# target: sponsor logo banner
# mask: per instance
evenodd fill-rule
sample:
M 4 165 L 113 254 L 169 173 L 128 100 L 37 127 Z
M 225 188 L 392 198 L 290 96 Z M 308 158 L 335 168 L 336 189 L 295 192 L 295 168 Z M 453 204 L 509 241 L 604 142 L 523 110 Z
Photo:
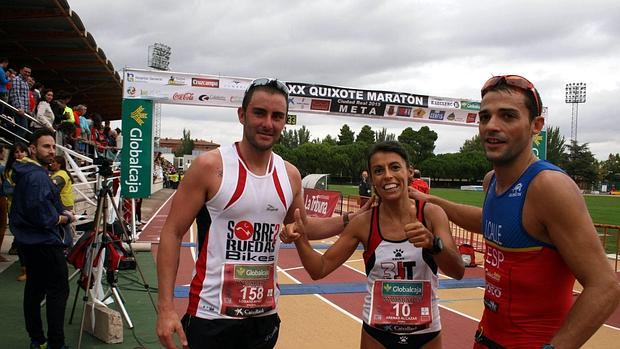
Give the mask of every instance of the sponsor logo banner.
M 435 97 L 429 97 L 428 102 L 428 107 L 431 108 L 453 109 L 460 109 L 462 103 L 458 100 L 452 99 L 447 99 Z
M 123 151 L 121 152 L 122 156 L 121 175 L 121 195 L 126 198 L 146 198 L 150 196 L 151 190 L 152 142 L 153 142 L 152 133 L 152 118 L 153 102 L 150 100 L 136 99 L 130 100 L 124 99 L 122 107 Z
M 475 126 L 480 102 L 440 97 L 430 96 L 404 92 L 346 88 L 334 86 L 311 84 L 300 82 L 285 82 L 289 88 L 289 113 L 308 113 L 341 115 L 374 118 L 384 118 L 408 121 Z M 235 107 L 241 106 L 244 94 L 253 79 L 237 77 L 224 77 L 215 75 L 182 73 L 133 69 L 129 68 L 124 71 L 123 99 L 149 99 L 159 103 Z
M 304 202 L 307 214 L 313 217 L 331 217 L 336 207 L 341 195 L 339 192 L 328 191 L 309 188 L 304 188 Z

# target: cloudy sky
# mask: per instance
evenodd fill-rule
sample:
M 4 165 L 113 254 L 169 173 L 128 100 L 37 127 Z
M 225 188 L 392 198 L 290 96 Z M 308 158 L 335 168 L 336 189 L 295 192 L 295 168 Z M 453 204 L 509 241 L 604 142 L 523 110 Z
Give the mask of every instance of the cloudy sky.
M 565 103 L 565 84 L 584 81 L 587 85 L 587 102 L 579 107 L 578 142 L 587 142 L 597 158 L 606 160 L 608 153 L 620 153 L 620 114 L 617 107 L 620 100 L 620 1 L 562 1 L 430 1 L 332 1 L 255 1 L 247 0 L 208 1 L 190 0 L 177 1 L 161 0 L 68 0 L 118 71 L 125 67 L 146 68 L 147 47 L 157 41 L 172 46 L 171 70 L 175 71 L 255 78 L 267 76 L 285 80 L 366 89 L 394 91 L 456 98 L 479 99 L 480 86 L 492 75 L 517 74 L 526 76 L 536 85 L 549 112 L 548 125 L 559 126 L 566 139 L 570 138 L 571 106 Z M 223 144 L 239 139 L 241 132 L 234 109 L 163 105 L 162 110 L 162 137 L 181 137 L 183 127 L 190 129 L 192 136 Z M 329 117 L 313 114 L 298 114 L 298 125 L 309 127 L 312 138 L 337 135 L 345 122 L 357 133 L 365 123 L 376 129 L 384 127 L 397 135 L 407 126 L 417 129 L 425 124 L 346 117 Z M 475 127 L 428 125 L 439 134 L 435 153 L 454 152 L 478 131 Z

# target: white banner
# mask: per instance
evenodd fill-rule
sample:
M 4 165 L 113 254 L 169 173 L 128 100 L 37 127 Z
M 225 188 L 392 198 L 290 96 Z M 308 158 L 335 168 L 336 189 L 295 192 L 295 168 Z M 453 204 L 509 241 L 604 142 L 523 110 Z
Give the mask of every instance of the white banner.
M 421 122 L 473 126 L 477 126 L 480 103 L 476 101 L 443 97 L 428 96 L 407 92 L 397 92 L 368 90 L 294 82 L 285 82 L 290 89 L 289 104 L 289 112 L 327 114 Z M 123 99 L 151 99 L 158 103 L 197 105 L 227 107 L 240 107 L 244 92 L 253 79 L 210 75 L 134 69 L 125 69 L 124 76 Z

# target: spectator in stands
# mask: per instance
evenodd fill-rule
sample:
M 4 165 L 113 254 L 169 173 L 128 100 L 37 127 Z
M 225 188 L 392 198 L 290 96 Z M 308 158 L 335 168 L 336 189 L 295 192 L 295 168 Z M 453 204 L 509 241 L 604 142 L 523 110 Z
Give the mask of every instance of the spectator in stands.
M 119 151 L 122 149 L 123 145 L 123 139 L 122 132 L 120 128 L 116 128 L 115 130 L 117 134 L 116 139 L 116 147 Z
M 73 109 L 75 129 L 76 146 L 76 150 L 83 153 L 85 150 L 85 144 L 81 143 L 82 138 L 81 119 L 80 121 L 81 116 L 87 112 L 87 106 L 80 104 L 72 108 Z
M 104 156 L 107 148 L 107 142 L 103 127 L 102 122 L 101 116 L 97 113 L 91 114 L 91 118 L 93 122 L 93 125 L 91 129 L 91 140 L 95 150 L 98 152 L 99 156 Z
M 36 112 L 36 108 L 40 99 L 40 94 L 37 95 L 37 92 L 35 92 L 34 87 L 36 82 L 34 78 L 30 76 L 29 76 L 27 80 L 27 81 L 29 88 L 29 113 L 31 114 L 35 114 Z
M 8 220 L 8 207 L 7 198 L 2 186 L 0 186 L 0 248 L 3 242 L 7 226 Z M 0 144 L 0 161 L 4 159 L 4 151 L 5 153 L 4 145 Z M 3 180 L 4 176 L 5 166 L 0 163 L 0 175 Z M 0 254 L 0 262 L 6 262 L 9 260 Z
M 63 205 L 66 210 L 73 211 L 74 204 L 74 200 L 73 187 L 72 188 L 73 181 L 71 176 L 67 170 L 66 161 L 65 156 L 57 155 L 50 164 L 49 167 L 52 172 L 51 177 L 52 180 L 56 185 L 60 191 L 60 195 L 61 201 Z
M 361 180 L 358 186 L 358 193 L 360 197 L 359 205 L 362 206 L 366 203 L 372 194 L 370 181 L 368 179 L 368 175 L 367 171 L 363 170 L 361 174 Z
M 419 191 L 424 193 L 429 194 L 430 191 L 429 186 L 427 182 L 421 178 L 421 173 L 418 169 L 414 169 L 413 172 L 413 178 L 409 185 L 411 187 Z
M 9 214 L 11 231 L 19 243 L 25 259 L 28 275 L 24 291 L 24 310 L 25 326 L 31 340 L 30 348 L 64 348 L 64 319 L 66 303 L 69 292 L 68 271 L 64 250 L 71 242 L 71 235 L 66 232 L 66 226 L 74 221 L 73 213 L 63 209 L 58 189 L 50 180 L 46 166 L 53 161 L 55 154 L 55 135 L 51 130 L 40 129 L 33 134 L 29 145 L 30 157 L 14 164 L 12 178 L 15 183 L 13 203 Z M 46 307 L 48 330 L 46 339 L 41 320 L 41 301 L 46 298 Z
M 91 137 L 91 133 L 89 119 L 86 113 L 85 113 L 81 115 L 80 116 L 79 120 L 80 118 L 81 137 L 81 141 L 83 145 L 83 150 L 86 154 L 87 151 L 88 143 L 90 141 Z
M 30 111 L 29 86 L 27 80 L 31 73 L 31 69 L 28 65 L 24 65 L 20 70 L 20 74 L 11 80 L 12 87 L 9 92 L 9 103 L 18 111 L 14 115 L 15 123 L 21 127 L 14 128 L 16 134 L 17 134 L 24 138 L 26 134 L 26 129 L 28 129 L 28 125 L 26 113 Z
M 2 190 L 6 196 L 7 200 L 7 209 L 9 212 L 12 205 L 14 183 L 12 180 L 12 168 L 15 161 L 25 158 L 28 154 L 28 146 L 24 143 L 20 142 L 16 142 L 10 150 L 8 156 L 2 178 Z M 27 277 L 26 272 L 23 255 L 22 254 L 18 242 L 14 239 L 10 249 L 9 250 L 9 254 L 18 256 L 21 268 L 21 272 L 16 281 L 25 281 Z
M 63 90 L 59 90 L 55 95 L 55 100 L 50 104 L 51 108 L 54 113 L 54 120 L 53 124 L 55 129 L 59 129 L 61 122 L 69 117 L 65 114 L 65 109 L 67 105 L 70 101 L 72 97 L 69 93 Z
M 5 57 L 0 57 L 0 99 L 4 102 L 8 102 L 8 91 L 7 86 L 9 83 L 8 73 L 6 70 L 8 66 L 9 60 Z M 4 104 L 0 103 L 0 114 L 3 114 L 5 108 Z
M 36 109 L 36 119 L 39 122 L 32 122 L 32 126 L 34 130 L 45 127 L 51 130 L 54 130 L 53 125 L 55 116 L 50 103 L 53 101 L 54 95 L 53 91 L 50 89 L 44 89 L 42 92 L 43 96 Z

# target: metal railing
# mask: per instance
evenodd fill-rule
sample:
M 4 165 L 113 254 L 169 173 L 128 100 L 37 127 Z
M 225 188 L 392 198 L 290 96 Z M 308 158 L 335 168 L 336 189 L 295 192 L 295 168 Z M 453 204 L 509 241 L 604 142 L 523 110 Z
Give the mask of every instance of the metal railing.
M 620 249 L 620 225 L 612 225 L 595 223 L 594 225 L 602 245 L 609 259 L 612 259 L 614 264 L 614 271 L 619 272 Z M 483 235 L 469 231 L 450 221 L 450 228 L 454 239 L 457 245 L 468 244 L 472 246 L 476 252 L 484 253 L 485 248 L 485 244 Z M 337 207 L 341 207 L 343 212 L 355 211 L 359 209 L 360 196 L 350 195 L 341 196 L 341 200 Z M 336 213 L 341 214 L 337 208 Z

